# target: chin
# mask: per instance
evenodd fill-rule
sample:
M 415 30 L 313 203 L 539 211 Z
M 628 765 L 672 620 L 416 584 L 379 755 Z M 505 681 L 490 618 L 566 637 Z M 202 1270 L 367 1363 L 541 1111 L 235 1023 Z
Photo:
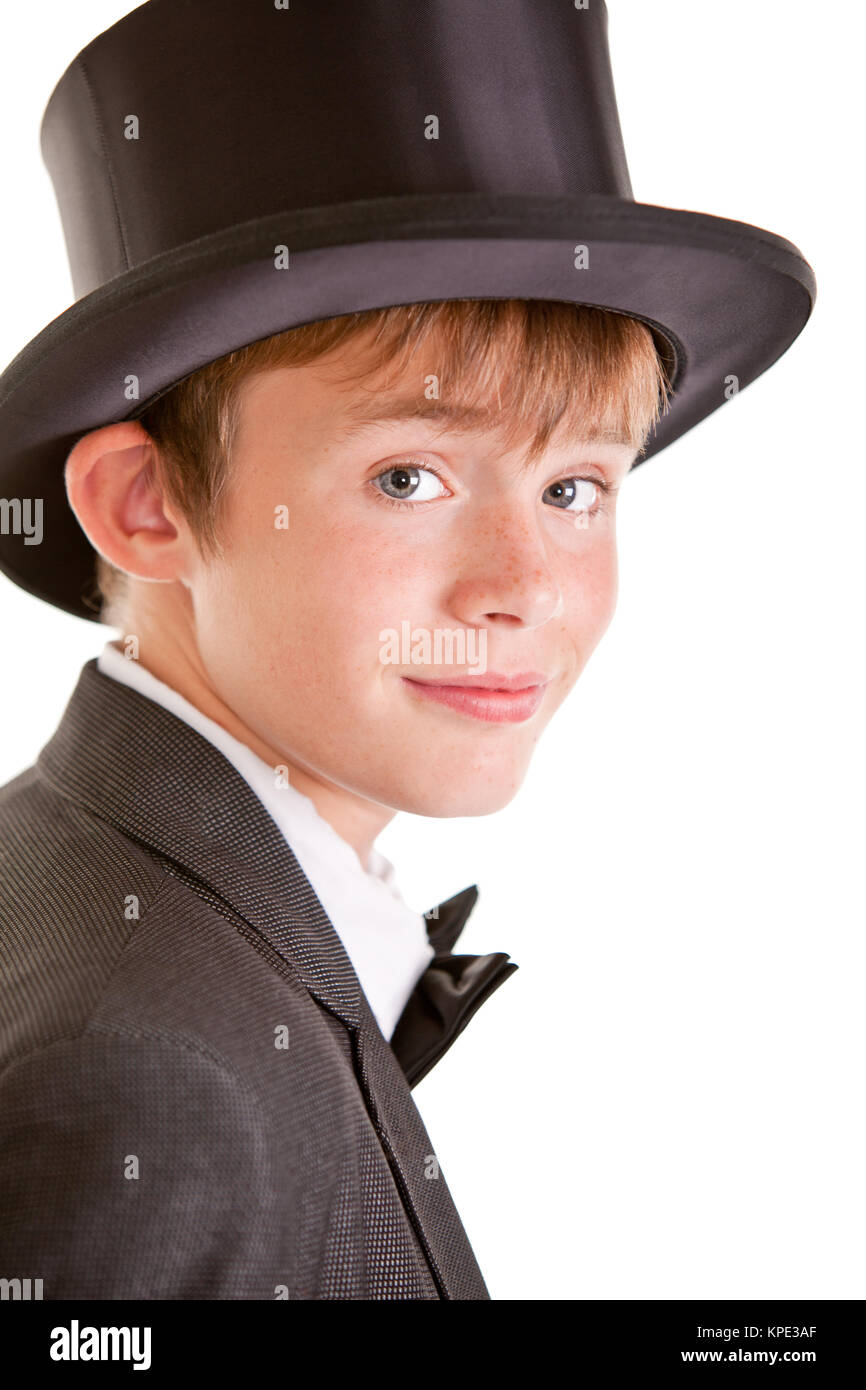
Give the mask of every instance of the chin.
M 520 774 L 496 782 L 480 771 L 473 781 L 455 776 L 451 781 L 443 777 L 443 782 L 420 787 L 417 783 L 404 789 L 393 804 L 400 810 L 416 815 L 433 818 L 481 817 L 492 814 L 502 809 L 511 802 L 522 784 L 524 775 L 522 770 Z

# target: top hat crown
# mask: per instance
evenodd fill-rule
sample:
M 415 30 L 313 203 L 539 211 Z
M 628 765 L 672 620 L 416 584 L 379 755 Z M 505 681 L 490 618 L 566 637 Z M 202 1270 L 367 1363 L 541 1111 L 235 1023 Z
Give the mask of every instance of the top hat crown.
M 396 0 L 293 0 L 286 9 L 265 0 L 151 0 L 91 43 L 71 64 L 52 93 L 43 119 L 41 145 L 60 209 L 76 298 L 155 257 L 253 219 L 377 200 L 466 196 L 566 199 L 593 194 L 627 200 L 632 196 L 609 62 L 606 9 L 596 0 L 585 11 L 555 0 L 440 0 L 434 4 Z

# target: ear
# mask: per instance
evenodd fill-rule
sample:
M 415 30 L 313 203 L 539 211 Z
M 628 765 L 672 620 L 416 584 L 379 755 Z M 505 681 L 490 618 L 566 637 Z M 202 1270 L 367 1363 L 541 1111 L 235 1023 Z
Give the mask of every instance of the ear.
M 91 545 L 117 568 L 138 578 L 166 581 L 178 579 L 184 574 L 192 538 L 186 525 L 163 496 L 155 464 L 156 446 L 139 422 L 131 421 L 104 426 L 83 436 L 72 449 L 65 464 L 65 483 L 68 501 Z

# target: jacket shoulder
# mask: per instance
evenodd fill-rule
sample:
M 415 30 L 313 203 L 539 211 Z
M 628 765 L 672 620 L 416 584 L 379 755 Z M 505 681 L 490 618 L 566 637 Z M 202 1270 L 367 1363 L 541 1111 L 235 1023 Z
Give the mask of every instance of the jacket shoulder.
M 163 1298 L 168 1299 L 273 1298 L 276 1287 L 293 1279 L 274 1256 L 275 1209 L 291 1210 L 292 1167 L 271 1164 L 266 1113 L 246 1081 L 221 1060 L 171 1039 L 92 1032 L 58 1041 L 13 1062 L 0 1077 L 0 1262 L 6 1278 L 42 1278 L 44 1298 Z
M 52 787 L 33 766 L 0 788 L 0 1065 L 31 1049 L 84 1026 L 134 931 L 153 904 L 167 877 L 162 867 L 139 844 Z

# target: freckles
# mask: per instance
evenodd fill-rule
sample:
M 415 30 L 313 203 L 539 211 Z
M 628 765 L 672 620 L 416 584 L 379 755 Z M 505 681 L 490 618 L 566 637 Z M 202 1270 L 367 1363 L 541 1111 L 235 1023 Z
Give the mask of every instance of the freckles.
M 614 555 L 601 555 L 591 561 L 579 562 L 572 566 L 568 566 L 564 576 L 564 589 L 567 604 L 573 611 L 577 610 L 606 613 L 615 606 L 617 582 L 617 568 Z

